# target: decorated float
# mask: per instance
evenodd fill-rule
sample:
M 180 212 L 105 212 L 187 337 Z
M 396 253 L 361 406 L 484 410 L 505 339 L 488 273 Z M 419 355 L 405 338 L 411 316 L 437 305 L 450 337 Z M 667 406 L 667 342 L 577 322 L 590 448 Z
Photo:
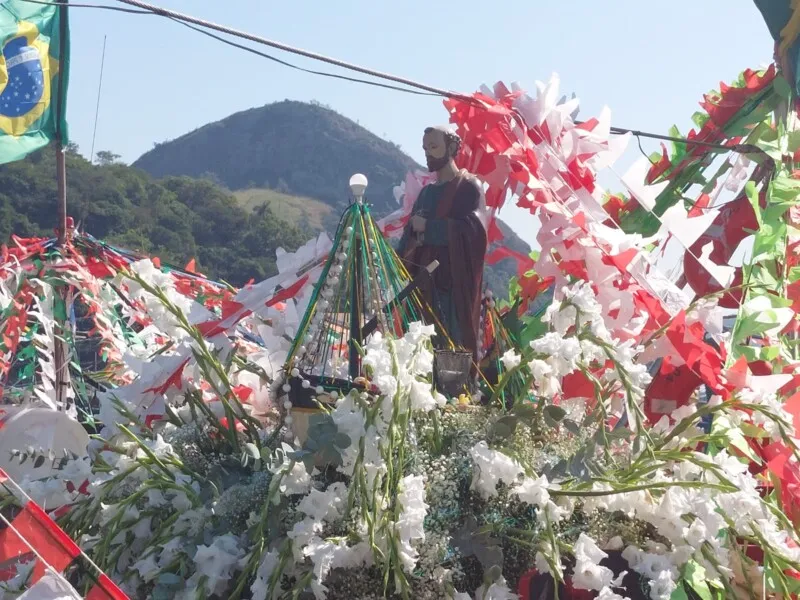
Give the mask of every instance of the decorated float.
M 520 265 L 507 300 L 483 300 L 479 362 L 484 392 L 479 398 L 453 393 L 437 380 L 436 327 L 388 239 L 404 228 L 424 179 L 411 173 L 399 191 L 400 209 L 386 220 L 373 221 L 361 180 L 333 241 L 324 236 L 278 258 L 279 275 L 236 291 L 116 250 L 86 236 L 76 236 L 57 254 L 43 240 L 18 240 L 3 256 L 2 345 L 4 400 L 22 409 L 48 410 L 85 423 L 95 434 L 82 452 L 33 447 L 12 449 L 2 460 L 36 468 L 3 471 L 0 542 L 1 595 L 8 597 L 335 599 L 573 599 L 794 598 L 800 591 L 798 420 L 797 204 L 800 198 L 792 61 L 761 71 L 750 71 L 704 98 L 693 130 L 631 168 L 618 195 L 601 190 L 596 177 L 619 157 L 629 136 L 611 137 L 610 112 L 578 122 L 578 101 L 560 98 L 556 76 L 532 93 L 502 84 L 444 102 L 454 129 L 464 142 L 458 165 L 477 176 L 485 190 L 489 242 L 501 240 L 493 215 L 511 201 L 540 217 L 539 250 L 529 258 L 500 247 L 486 257 L 488 263 L 512 257 Z M 92 370 L 73 360 L 67 387 L 53 370 L 57 339 L 69 352 L 85 329 L 101 359 Z M 56 314 L 83 305 L 65 335 L 55 330 Z M 55 582 L 69 587 L 61 596 L 45 595 Z M 78 327 L 78 314 L 92 316 L 94 327 Z M 300 431 L 297 407 L 308 410 Z

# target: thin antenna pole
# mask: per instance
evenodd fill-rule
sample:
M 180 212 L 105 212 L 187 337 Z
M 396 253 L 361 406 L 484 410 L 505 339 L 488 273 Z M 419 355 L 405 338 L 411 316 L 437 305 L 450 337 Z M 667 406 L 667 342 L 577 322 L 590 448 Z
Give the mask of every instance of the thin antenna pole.
M 94 165 L 95 157 L 95 145 L 99 115 L 99 110 L 100 106 L 102 85 L 103 80 L 104 64 L 106 49 L 107 35 L 104 35 L 99 82 L 98 87 L 95 118 L 90 157 L 90 162 Z

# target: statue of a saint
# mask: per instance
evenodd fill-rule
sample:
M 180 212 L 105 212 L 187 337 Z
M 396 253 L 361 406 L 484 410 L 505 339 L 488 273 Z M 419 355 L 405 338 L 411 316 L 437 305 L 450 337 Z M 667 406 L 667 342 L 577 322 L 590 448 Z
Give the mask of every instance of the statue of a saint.
M 478 336 L 482 290 L 482 278 L 487 242 L 487 234 L 479 214 L 484 207 L 483 191 L 478 181 L 468 173 L 457 168 L 455 163 L 461 144 L 460 137 L 445 127 L 429 127 L 424 131 L 423 146 L 429 171 L 437 173 L 437 181 L 424 187 L 419 194 L 400 242 L 399 252 L 412 276 L 434 260 L 439 260 L 439 267 L 434 271 L 432 281 L 423 283 L 420 287 L 423 297 L 432 308 L 452 341 L 472 353 L 477 362 Z

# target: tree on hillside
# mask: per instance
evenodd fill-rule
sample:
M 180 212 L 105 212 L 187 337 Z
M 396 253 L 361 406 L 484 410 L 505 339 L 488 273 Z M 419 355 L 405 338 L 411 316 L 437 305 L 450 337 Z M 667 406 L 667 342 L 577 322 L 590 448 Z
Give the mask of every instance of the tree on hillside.
M 100 166 L 108 166 L 113 164 L 117 164 L 121 156 L 105 149 L 104 151 L 98 151 L 95 156 L 96 156 L 96 163 Z

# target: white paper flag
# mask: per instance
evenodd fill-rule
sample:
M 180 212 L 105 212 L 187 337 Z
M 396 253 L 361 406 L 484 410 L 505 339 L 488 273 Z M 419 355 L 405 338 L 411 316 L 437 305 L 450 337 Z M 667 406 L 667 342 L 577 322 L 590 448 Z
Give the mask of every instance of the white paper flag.
M 32 587 L 20 596 L 17 600 L 83 600 L 83 598 L 63 577 L 49 569 L 44 576 Z

